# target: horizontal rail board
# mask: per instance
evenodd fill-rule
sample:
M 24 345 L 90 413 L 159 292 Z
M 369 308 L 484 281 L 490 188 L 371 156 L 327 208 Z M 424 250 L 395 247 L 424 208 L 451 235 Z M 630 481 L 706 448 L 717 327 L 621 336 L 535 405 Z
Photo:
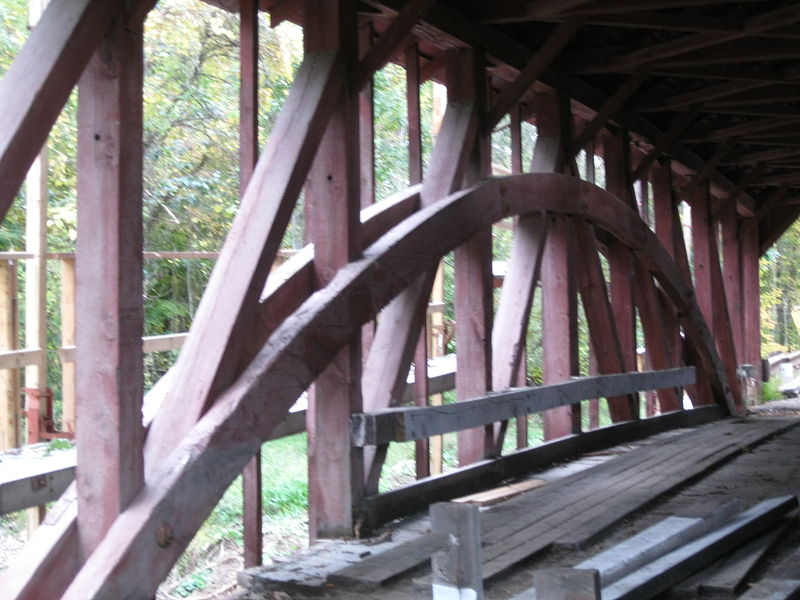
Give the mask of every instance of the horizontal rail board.
M 546 442 L 541 445 L 516 451 L 495 459 L 488 459 L 438 475 L 419 480 L 400 488 L 365 498 L 362 506 L 360 517 L 368 528 L 373 528 L 397 518 L 408 516 L 425 510 L 429 504 L 442 501 L 489 488 L 509 479 L 516 478 L 585 453 L 598 451 L 618 444 L 627 443 L 673 429 L 696 426 L 724 418 L 726 412 L 718 404 L 686 410 L 681 410 L 641 420 L 624 422 Z
M 554 385 L 516 389 L 458 403 L 432 407 L 401 407 L 353 415 L 350 423 L 353 446 L 383 445 L 393 441 L 400 442 L 423 439 L 436 435 L 463 430 L 575 403 L 586 399 L 619 396 L 643 391 L 686 386 L 695 382 L 695 371 L 692 366 L 661 371 L 637 372 L 582 378 Z
M 0 370 L 5 369 L 16 369 L 36 364 L 39 360 L 42 353 L 41 349 L 23 349 L 19 350 L 13 350 L 0 352 Z

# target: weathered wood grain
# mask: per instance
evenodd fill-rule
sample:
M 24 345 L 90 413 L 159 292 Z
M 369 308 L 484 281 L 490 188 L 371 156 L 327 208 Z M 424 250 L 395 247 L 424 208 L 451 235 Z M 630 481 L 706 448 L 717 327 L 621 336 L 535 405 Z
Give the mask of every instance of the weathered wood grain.
M 436 407 L 401 407 L 354 415 L 352 419 L 352 443 L 357 446 L 385 444 L 391 441 L 409 441 L 474 427 L 571 404 L 594 397 L 613 397 L 661 387 L 681 387 L 694 382 L 694 370 L 691 366 L 658 372 L 638 372 L 581 378 L 563 383 L 495 393 L 487 397 Z
M 620 600 L 629 599 L 643 600 L 654 597 L 699 568 L 735 548 L 758 532 L 778 521 L 786 514 L 797 507 L 798 503 L 796 496 L 789 496 L 765 501 L 742 513 L 725 526 L 651 563 L 603 590 L 603 597 L 608 600 Z
M 599 572 L 593 569 L 565 568 L 552 568 L 543 570 L 535 571 L 533 575 L 534 589 L 531 597 L 536 599 L 559 600 L 601 600 L 601 590 Z
M 93 55 L 80 81 L 78 111 L 76 290 L 76 398 L 78 420 L 92 425 L 76 428 L 77 461 L 81 466 L 76 475 L 81 556 L 89 556 L 115 520 L 137 494 L 144 481 L 143 446 L 145 432 L 141 419 L 143 388 L 143 227 L 142 223 L 143 115 L 143 26 L 126 28 L 118 18 L 104 39 L 102 48 Z

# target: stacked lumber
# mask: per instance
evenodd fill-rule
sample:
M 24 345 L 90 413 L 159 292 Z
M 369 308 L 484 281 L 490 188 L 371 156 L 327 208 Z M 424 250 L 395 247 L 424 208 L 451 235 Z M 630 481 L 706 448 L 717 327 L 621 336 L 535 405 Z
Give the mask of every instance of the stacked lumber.
M 647 600 L 657 597 L 691 576 L 691 587 L 736 593 L 748 572 L 788 523 L 789 514 L 796 521 L 797 496 L 791 495 L 764 501 L 736 515 L 730 516 L 731 506 L 726 506 L 705 519 L 668 518 L 637 535 L 579 564 L 573 569 L 552 569 L 534 574 L 534 587 L 518 596 L 516 600 L 532 600 L 537 598 L 559 600 L 563 597 L 553 590 L 569 590 L 569 598 L 616 600 Z M 763 599 L 790 600 L 800 590 L 797 580 L 772 578 L 751 589 L 746 597 Z
M 522 561 L 551 549 L 585 547 L 619 523 L 654 502 L 662 495 L 676 491 L 697 478 L 719 467 L 736 456 L 795 425 L 786 421 L 767 421 L 753 422 L 731 421 L 677 436 L 662 444 L 643 447 L 576 474 L 519 495 L 489 508 L 481 515 L 481 537 L 483 544 L 482 569 L 483 579 L 488 580 L 506 572 Z M 341 587 L 375 590 L 430 560 L 431 554 L 436 551 L 437 541 L 430 535 L 398 546 L 387 552 L 373 556 L 328 575 L 328 582 Z M 431 577 L 421 577 L 415 582 L 430 590 Z

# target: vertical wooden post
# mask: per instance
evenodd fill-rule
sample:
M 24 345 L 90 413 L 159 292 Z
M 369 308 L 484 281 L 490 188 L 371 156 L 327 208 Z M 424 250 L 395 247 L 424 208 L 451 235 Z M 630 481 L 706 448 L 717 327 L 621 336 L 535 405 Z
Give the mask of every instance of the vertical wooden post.
M 510 112 L 511 154 L 511 168 L 512 174 L 519 174 L 523 172 L 521 108 L 518 103 Z M 516 437 L 517 449 L 528 448 L 529 441 L 528 436 L 529 418 L 526 414 L 516 419 Z M 523 335 L 519 365 L 515 384 L 519 386 L 527 386 L 527 356 L 526 339 Z M 537 281 L 534 285 L 538 285 Z
M 740 250 L 739 227 L 739 221 L 735 205 L 733 202 L 720 216 L 720 223 L 722 234 L 723 274 L 725 285 L 725 292 L 738 364 L 742 364 L 744 355 L 743 348 L 743 313 L 742 290 L 742 267 Z
M 445 322 L 444 313 L 440 311 L 431 315 L 431 327 L 433 334 L 430 356 L 435 357 L 442 356 L 446 353 L 445 342 Z M 434 82 L 433 90 L 432 125 L 432 135 L 438 135 L 444 118 L 446 102 L 446 92 L 444 87 Z M 431 474 L 435 475 L 443 473 L 443 435 L 431 437 L 430 443 L 431 465 Z M 435 305 L 444 304 L 444 276 L 443 263 L 440 262 L 434 281 L 430 301 Z M 435 394 L 430 397 L 430 405 L 441 405 L 443 401 L 443 394 Z M 420 165 L 422 159 L 421 144 L 420 146 Z
M 310 393 L 307 422 L 309 441 L 309 528 L 311 538 L 348 536 L 353 534 L 353 509 L 359 505 L 364 488 L 363 463 L 360 452 L 351 447 L 349 432 L 350 414 L 361 409 L 361 345 L 358 337 L 347 347 L 339 352 L 333 362 L 317 379 Z M 360 202 L 359 185 L 359 129 L 357 92 L 347 89 L 340 105 L 335 108 L 318 150 L 306 187 L 307 217 L 315 246 L 315 273 L 320 285 L 326 285 L 340 268 L 356 257 L 359 251 L 358 227 Z M 357 17 L 354 3 L 350 0 L 308 0 L 306 4 L 306 53 L 327 49 L 338 49 L 348 71 L 352 69 L 357 58 L 356 35 Z
M 430 317 L 430 326 L 431 336 L 429 352 L 430 357 L 437 357 L 442 356 L 446 353 L 445 342 L 445 322 L 443 310 L 432 313 Z M 442 474 L 443 470 L 443 436 L 439 435 L 430 438 L 430 475 Z M 444 282 L 443 263 L 439 263 L 432 288 L 431 301 L 435 306 L 444 305 Z M 435 406 L 443 404 L 443 394 L 435 394 L 430 397 L 430 404 Z
M 596 138 L 592 138 L 585 148 L 586 154 L 586 166 L 585 179 L 591 183 L 596 184 L 596 170 L 595 166 Z M 599 427 L 599 399 L 593 398 L 588 401 L 588 425 L 590 430 L 595 429 Z M 590 339 L 589 344 L 589 374 L 595 376 L 598 372 L 597 351 Z
M 26 402 L 37 402 L 31 397 L 45 397 L 47 390 L 47 255 L 48 156 L 47 143 L 45 143 L 37 158 L 33 163 L 26 177 L 26 252 L 33 255 L 25 264 L 25 347 L 41 350 L 37 360 L 25 368 L 24 387 L 33 391 Z M 37 24 L 47 5 L 48 0 L 33 0 L 29 5 L 29 24 L 32 28 Z M 44 513 L 44 506 L 28 510 L 28 532 L 33 531 L 40 523 Z M 29 439 L 32 432 L 38 432 L 38 422 L 32 425 L 28 421 Z
M 734 400 L 736 409 L 743 415 L 744 407 L 737 372 L 738 367 L 730 316 L 728 312 L 725 283 L 720 263 L 716 231 L 716 226 L 712 224 L 709 239 L 709 264 L 712 293 L 713 311 L 714 315 L 713 332 L 718 352 L 725 370 L 730 390 Z
M 434 334 L 430 355 L 432 357 L 444 356 L 447 350 L 445 346 L 446 332 L 446 324 L 443 311 L 438 311 L 431 316 L 431 328 Z M 438 136 L 444 119 L 447 96 L 444 86 L 433 83 L 432 134 Z M 443 473 L 443 435 L 432 437 L 430 442 L 431 464 L 431 474 L 435 475 Z M 444 303 L 444 264 L 440 262 L 434 281 L 430 300 L 433 304 L 440 305 Z M 431 405 L 441 405 L 443 401 L 443 394 L 435 394 L 430 397 Z
M 548 384 L 564 381 L 577 373 L 577 309 L 575 288 L 570 269 L 570 255 L 571 224 L 569 218 L 549 213 L 547 217 L 547 241 L 541 267 L 542 309 L 542 326 L 544 382 Z M 567 104 L 555 94 L 541 94 L 537 99 L 537 114 L 538 137 L 531 167 L 532 172 L 559 172 L 563 170 L 568 152 L 565 145 L 571 137 L 571 117 Z M 580 406 L 576 405 L 549 410 L 543 414 L 545 439 L 560 437 L 575 432 L 580 426 Z
M 374 134 L 374 93 L 373 76 L 367 83 L 360 92 L 358 96 L 359 130 L 360 185 L 361 209 L 375 203 L 375 168 L 374 157 L 375 153 Z M 372 46 L 374 33 L 372 20 L 370 18 L 358 28 L 358 48 L 359 58 L 363 58 Z
M 76 369 L 78 424 L 76 433 L 79 468 L 77 477 L 80 553 L 84 559 L 89 556 L 119 514 L 140 489 L 143 482 L 143 430 L 141 407 L 143 391 L 142 343 L 143 319 L 142 292 L 142 131 L 143 26 L 126 26 L 119 15 L 80 79 L 78 123 L 78 209 L 76 325 Z
M 409 183 L 413 185 L 422 182 L 423 176 L 421 119 L 419 49 L 417 45 L 412 45 L 405 51 L 406 79 L 406 94 L 408 130 Z
M 414 363 L 414 397 L 416 406 L 428 406 L 428 371 L 427 367 L 428 349 L 427 317 L 421 331 L 415 354 Z M 415 449 L 416 477 L 420 479 L 430 476 L 429 439 L 416 440 Z
M 578 366 L 575 348 L 577 344 L 577 315 L 575 299 L 575 289 L 571 274 L 570 247 L 571 235 L 568 218 L 550 214 L 548 218 L 548 238 L 542 265 L 542 322 L 544 384 L 552 384 L 565 381 L 577 373 Z M 551 439 L 577 432 L 575 413 L 580 414 L 577 406 L 547 410 L 544 414 L 544 439 Z
M 632 282 L 633 272 L 632 256 L 629 250 L 614 240 L 609 244 L 608 257 L 610 272 L 610 293 L 615 321 L 622 351 L 624 371 L 636 370 L 635 314 Z M 628 168 L 621 141 L 610 137 L 603 137 L 604 158 L 606 169 L 606 189 L 630 205 L 629 190 L 626 172 Z
M 18 286 L 16 261 L 0 261 L 0 350 L 15 350 L 18 346 Z M 0 372 L 0 452 L 20 446 L 19 426 L 20 414 L 20 404 L 19 373 L 18 369 L 5 369 Z
M 483 394 L 491 387 L 492 278 L 491 264 L 492 254 L 491 227 L 481 231 L 465 244 L 455 250 L 455 297 L 457 366 L 456 383 L 456 397 L 459 402 Z M 461 50 L 449 60 L 447 77 L 449 102 L 472 102 L 481 107 L 485 107 L 486 100 L 485 71 L 483 56 L 472 50 Z M 458 432 L 458 447 L 459 465 L 465 465 L 483 459 L 491 444 L 493 433 L 493 426 Z M 486 139 L 479 138 L 466 171 L 465 180 L 474 181 L 488 174 L 489 160 L 482 147 Z
M 63 347 L 75 346 L 75 258 L 65 258 L 60 261 L 61 265 L 61 293 L 60 304 L 61 326 L 61 343 Z M 74 360 L 66 361 L 61 363 L 62 379 L 62 427 L 64 431 L 75 433 L 75 418 L 76 414 L 75 395 L 76 391 L 75 384 L 75 364 Z
M 406 83 L 406 105 L 408 125 L 408 139 L 409 183 L 413 185 L 422 182 L 423 175 L 421 121 L 419 51 L 418 46 L 412 45 L 405 51 Z M 427 406 L 429 397 L 427 360 L 430 353 L 429 342 L 431 335 L 429 324 L 431 318 L 426 313 L 414 360 L 415 369 L 414 390 L 415 403 L 419 406 Z M 431 464 L 430 453 L 431 439 L 417 440 L 415 449 L 416 477 L 420 479 L 431 475 Z M 439 437 L 439 446 L 441 446 L 441 437 Z
M 240 196 L 243 196 L 255 167 L 259 153 L 258 142 L 258 51 L 259 42 L 258 0 L 240 0 L 240 7 Z M 242 473 L 243 497 L 244 562 L 245 567 L 260 566 L 263 560 L 261 475 L 261 455 L 259 451 L 247 465 Z
M 693 258 L 694 272 L 694 285 L 698 304 L 710 330 L 713 328 L 714 318 L 710 263 L 711 257 L 711 243 L 710 236 L 715 235 L 715 229 L 710 219 L 710 197 L 707 183 L 703 182 L 695 186 L 690 200 L 691 210 Z
M 742 274 L 743 330 L 744 363 L 753 365 L 754 371 L 754 384 L 748 387 L 747 397 L 749 402 L 758 402 L 762 377 L 761 362 L 760 298 L 759 263 L 760 253 L 758 221 L 755 217 L 742 220 L 739 233 L 741 248 Z
M 444 550 L 432 554 L 432 569 L 433 573 L 432 596 L 434 600 L 449 600 L 456 599 L 483 600 L 483 579 L 481 569 L 481 532 L 479 508 L 475 505 L 458 503 L 438 503 L 430 506 L 430 514 L 432 531 L 442 535 L 446 541 Z

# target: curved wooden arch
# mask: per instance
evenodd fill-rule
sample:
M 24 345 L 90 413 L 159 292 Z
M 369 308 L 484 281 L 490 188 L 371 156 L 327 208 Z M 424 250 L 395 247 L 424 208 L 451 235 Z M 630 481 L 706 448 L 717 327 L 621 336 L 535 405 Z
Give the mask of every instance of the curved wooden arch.
M 118 518 L 96 551 L 91 555 L 63 597 L 67 599 L 122 597 L 150 597 L 223 493 L 296 399 L 364 324 L 423 271 L 435 266 L 439 258 L 486 226 L 508 216 L 544 210 L 580 217 L 608 231 L 631 249 L 660 284 L 682 316 L 685 333 L 697 351 L 702 368 L 715 391 L 732 412 L 735 408 L 714 343 L 694 298 L 693 291 L 655 235 L 635 213 L 614 196 L 592 184 L 562 174 L 528 174 L 484 181 L 471 188 L 454 194 L 410 216 L 366 249 L 362 258 L 344 267 L 328 286 L 312 295 L 276 330 L 239 379 L 215 403 L 127 509 Z

